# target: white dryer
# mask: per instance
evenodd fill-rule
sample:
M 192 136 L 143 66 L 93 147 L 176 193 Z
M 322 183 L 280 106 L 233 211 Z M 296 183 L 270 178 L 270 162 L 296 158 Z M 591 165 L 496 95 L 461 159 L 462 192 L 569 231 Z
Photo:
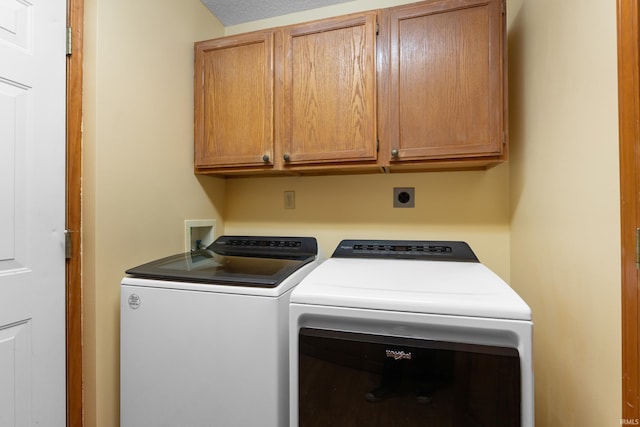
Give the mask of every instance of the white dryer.
M 290 426 L 440 426 L 534 427 L 534 384 L 532 364 L 532 325 L 530 308 L 507 284 L 479 261 L 469 246 L 463 242 L 344 240 L 337 248 L 332 257 L 314 270 L 292 292 L 290 306 Z

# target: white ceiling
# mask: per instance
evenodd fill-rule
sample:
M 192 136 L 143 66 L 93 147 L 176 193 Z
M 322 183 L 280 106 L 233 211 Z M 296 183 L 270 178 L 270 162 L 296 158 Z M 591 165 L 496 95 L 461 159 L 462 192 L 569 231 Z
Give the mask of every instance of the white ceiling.
M 353 0 L 201 0 L 222 23 L 224 26 L 229 26 L 273 17 L 332 5 L 347 2 Z

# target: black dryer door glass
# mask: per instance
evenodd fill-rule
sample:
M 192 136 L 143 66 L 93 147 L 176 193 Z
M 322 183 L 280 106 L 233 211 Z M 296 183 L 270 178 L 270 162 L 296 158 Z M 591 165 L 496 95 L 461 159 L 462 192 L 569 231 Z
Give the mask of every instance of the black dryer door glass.
M 353 426 L 390 427 L 435 426 L 442 427 L 519 427 L 521 423 L 520 398 L 520 367 L 518 353 L 516 349 L 334 331 L 303 328 L 299 331 L 299 427 L 349 427 Z

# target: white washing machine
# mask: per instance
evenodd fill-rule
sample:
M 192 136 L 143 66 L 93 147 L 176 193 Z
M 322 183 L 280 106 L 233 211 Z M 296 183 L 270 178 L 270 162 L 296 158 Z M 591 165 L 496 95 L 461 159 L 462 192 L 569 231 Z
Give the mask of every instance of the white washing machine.
M 129 270 L 121 285 L 121 427 L 196 427 L 200 426 L 241 427 L 251 426 L 284 427 L 288 425 L 288 307 L 291 290 L 317 265 L 317 244 L 315 238 L 287 237 L 222 236 L 206 249 L 161 259 Z
M 465 242 L 344 240 L 338 247 L 332 257 L 315 269 L 292 291 L 290 309 L 290 426 L 458 426 L 462 427 L 485 426 L 534 427 L 534 384 L 532 364 L 532 325 L 530 308 L 507 284 L 479 261 Z

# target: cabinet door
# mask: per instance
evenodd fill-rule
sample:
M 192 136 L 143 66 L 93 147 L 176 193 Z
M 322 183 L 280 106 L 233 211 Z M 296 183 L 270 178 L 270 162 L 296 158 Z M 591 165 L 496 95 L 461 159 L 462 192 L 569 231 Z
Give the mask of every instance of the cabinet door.
M 268 167 L 272 165 L 274 137 L 273 114 L 274 89 L 273 66 L 273 32 L 258 32 L 195 43 L 195 163 L 196 169 L 257 166 Z
M 292 165 L 342 162 L 375 161 L 377 157 L 376 140 L 376 12 L 370 12 L 283 28 L 283 111 L 283 155 L 285 167 Z
M 499 159 L 504 155 L 505 116 L 504 29 L 502 0 L 452 0 L 448 1 L 431 1 L 388 9 L 389 41 L 389 96 L 387 108 L 389 124 L 389 153 L 391 164 L 409 161 L 440 159 L 465 159 L 485 157 Z

